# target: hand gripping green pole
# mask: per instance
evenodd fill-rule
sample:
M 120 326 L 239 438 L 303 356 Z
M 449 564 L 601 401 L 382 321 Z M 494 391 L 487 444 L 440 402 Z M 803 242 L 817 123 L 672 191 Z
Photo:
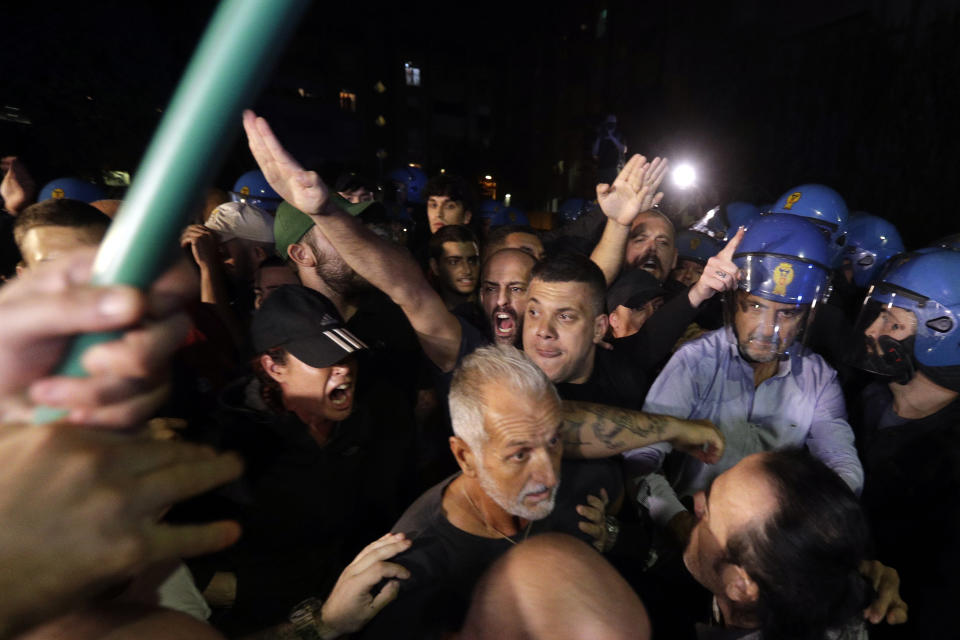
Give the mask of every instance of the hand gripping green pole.
M 238 125 L 241 109 L 251 103 L 309 0 L 223 0 L 212 18 L 139 167 L 132 185 L 96 256 L 90 283 L 97 285 L 126 284 L 146 290 L 160 273 L 167 267 L 187 215 L 195 206 L 201 191 L 215 169 L 229 130 Z M 87 375 L 81 364 L 82 354 L 91 346 L 117 337 L 115 333 L 93 333 L 74 339 L 58 374 L 79 377 Z M 63 410 L 40 407 L 34 413 L 34 422 L 40 424 L 63 418 Z

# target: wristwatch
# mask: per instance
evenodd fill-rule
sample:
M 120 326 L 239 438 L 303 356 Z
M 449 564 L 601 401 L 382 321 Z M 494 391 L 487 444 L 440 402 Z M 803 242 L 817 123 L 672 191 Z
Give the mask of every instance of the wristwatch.
M 318 623 L 323 602 L 314 596 L 306 599 L 294 606 L 288 617 L 293 626 L 298 638 L 305 640 L 320 640 L 319 626 Z
M 606 515 L 604 523 L 606 531 L 606 539 L 603 552 L 608 552 L 615 546 L 620 529 L 620 524 L 617 518 L 611 515 Z

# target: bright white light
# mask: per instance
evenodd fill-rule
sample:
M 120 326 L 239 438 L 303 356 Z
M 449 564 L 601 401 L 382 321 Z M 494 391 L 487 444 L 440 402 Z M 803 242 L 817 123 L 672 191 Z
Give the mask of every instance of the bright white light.
M 680 164 L 673 170 L 672 174 L 673 182 L 678 188 L 685 189 L 689 188 L 694 185 L 696 178 L 696 174 L 694 168 L 688 164 Z
M 492 176 L 490 175 L 485 175 L 485 179 L 488 180 L 492 180 Z
M 504 198 L 504 206 L 509 207 L 511 203 L 511 194 L 507 193 Z

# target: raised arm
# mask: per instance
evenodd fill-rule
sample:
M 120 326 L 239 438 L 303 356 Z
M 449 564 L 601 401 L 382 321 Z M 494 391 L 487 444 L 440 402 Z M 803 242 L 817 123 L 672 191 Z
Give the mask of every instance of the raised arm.
M 356 219 L 337 208 L 330 199 L 330 190 L 315 172 L 305 170 L 282 146 L 264 119 L 247 110 L 242 118 L 251 151 L 270 185 L 289 203 L 312 218 L 315 224 L 354 271 L 390 297 L 404 312 L 417 334 L 427 356 L 443 371 L 448 371 L 455 366 L 461 338 L 461 327 L 456 317 L 447 310 L 441 298 L 431 287 L 417 264 L 406 250 L 383 239 L 367 229 Z
M 707 463 L 715 463 L 723 454 L 725 443 L 723 435 L 717 427 L 707 420 L 687 420 L 665 415 L 652 414 L 591 403 L 566 401 L 562 405 L 563 423 L 561 429 L 565 455 L 572 457 L 593 458 L 606 457 L 662 442 L 669 442 L 673 448 L 687 453 Z
M 618 175 L 612 185 L 604 184 L 597 185 L 597 200 L 607 220 L 603 235 L 591 255 L 591 259 L 603 270 L 608 286 L 615 280 L 621 269 L 628 238 L 633 222 L 641 212 L 649 210 L 658 204 L 663 197 L 663 193 L 657 190 L 664 177 L 668 164 L 666 159 L 657 158 L 648 163 L 643 155 L 634 155 L 627 163 Z

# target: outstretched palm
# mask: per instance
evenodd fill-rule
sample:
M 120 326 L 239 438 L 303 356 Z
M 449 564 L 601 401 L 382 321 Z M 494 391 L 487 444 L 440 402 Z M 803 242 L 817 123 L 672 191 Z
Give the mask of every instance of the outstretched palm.
M 271 187 L 286 201 L 305 213 L 310 214 L 321 213 L 329 198 L 330 193 L 329 189 L 316 172 L 305 170 L 282 146 L 264 118 L 257 116 L 251 109 L 243 112 L 243 125 L 248 137 L 249 147 L 257 163 Z
M 627 163 L 618 175 L 612 185 L 604 184 L 597 185 L 597 200 L 605 215 L 621 225 L 630 226 L 638 214 L 658 205 L 664 194 L 656 191 L 664 177 L 667 166 L 667 159 L 656 158 L 649 164 L 643 155 L 634 155 Z

